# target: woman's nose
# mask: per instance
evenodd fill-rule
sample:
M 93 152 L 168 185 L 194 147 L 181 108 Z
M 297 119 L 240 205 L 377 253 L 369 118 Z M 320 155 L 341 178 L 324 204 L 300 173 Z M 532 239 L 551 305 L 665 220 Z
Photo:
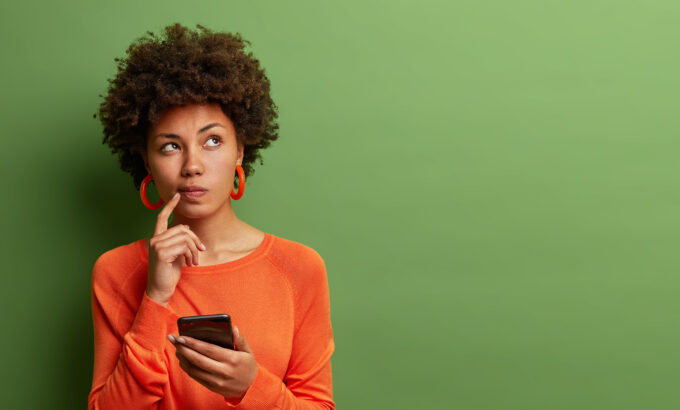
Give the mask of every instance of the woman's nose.
M 185 176 L 199 175 L 203 172 L 203 168 L 200 148 L 191 147 L 187 149 L 185 157 L 182 171 L 182 175 Z

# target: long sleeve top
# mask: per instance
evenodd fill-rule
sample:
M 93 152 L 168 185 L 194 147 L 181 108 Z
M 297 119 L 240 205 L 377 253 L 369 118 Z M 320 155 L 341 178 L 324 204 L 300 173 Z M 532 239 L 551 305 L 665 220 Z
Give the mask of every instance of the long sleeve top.
M 330 358 L 334 351 L 327 277 L 324 261 L 315 250 L 302 244 L 266 233 L 264 240 L 256 250 L 239 259 L 215 265 L 185 266 L 173 295 L 166 308 L 147 296 L 148 252 L 143 239 L 109 250 L 97 258 L 92 271 L 92 313 L 94 328 L 94 363 L 92 387 L 88 399 L 88 409 L 294 409 L 334 409 Z M 227 313 L 251 347 L 258 366 L 256 377 L 241 399 L 227 398 L 208 389 L 193 379 L 180 368 L 174 347 L 167 339 L 168 333 L 178 334 L 177 317 Z

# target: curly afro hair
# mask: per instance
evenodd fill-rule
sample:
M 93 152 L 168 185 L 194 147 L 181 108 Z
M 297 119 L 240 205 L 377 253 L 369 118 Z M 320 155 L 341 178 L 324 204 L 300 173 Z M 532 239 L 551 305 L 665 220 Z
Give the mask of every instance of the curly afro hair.
M 165 110 L 173 106 L 181 106 L 191 103 L 217 103 L 234 125 L 238 142 L 244 145 L 244 156 L 242 166 L 246 175 L 252 175 L 254 171 L 252 164 L 257 159 L 262 163 L 259 150 L 267 147 L 278 138 L 277 108 L 270 95 L 270 83 L 258 61 L 252 54 L 244 51 L 245 45 L 251 43 L 237 34 L 214 32 L 198 23 L 196 32 L 176 23 L 163 28 L 165 38 L 158 38 L 152 31 L 147 31 L 147 35 L 136 39 L 127 49 L 125 58 L 117 58 L 117 75 L 109 81 L 107 94 L 99 109 L 99 118 L 104 127 L 104 144 L 108 144 L 114 154 L 118 154 L 121 169 L 131 174 L 137 190 L 147 173 L 141 153 L 145 152 L 148 128 L 158 121 Z

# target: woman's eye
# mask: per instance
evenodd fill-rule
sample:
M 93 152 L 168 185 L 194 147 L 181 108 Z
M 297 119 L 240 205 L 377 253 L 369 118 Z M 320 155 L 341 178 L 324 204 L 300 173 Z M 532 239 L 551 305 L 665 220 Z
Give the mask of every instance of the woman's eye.
M 166 143 L 168 144 L 164 144 L 161 148 L 161 151 L 167 151 L 165 152 L 169 151 L 164 148 L 171 145 L 177 146 L 177 144 L 173 143 Z
M 213 146 L 217 146 L 221 141 L 221 138 L 217 136 L 213 136 L 211 137 L 210 137 L 208 141 L 214 140 L 215 141 L 216 141 L 215 145 L 211 145 Z

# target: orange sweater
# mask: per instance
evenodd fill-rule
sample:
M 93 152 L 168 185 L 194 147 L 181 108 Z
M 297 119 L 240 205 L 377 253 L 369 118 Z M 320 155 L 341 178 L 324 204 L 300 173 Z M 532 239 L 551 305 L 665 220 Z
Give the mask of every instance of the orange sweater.
M 219 409 L 226 408 L 249 409 L 334 409 L 330 359 L 334 350 L 327 279 L 324 261 L 316 251 L 302 244 L 265 233 L 265 239 L 255 251 L 239 259 L 216 265 L 183 267 L 181 277 L 167 308 L 150 299 L 145 293 L 148 268 L 148 253 L 143 239 L 110 250 L 102 254 L 94 264 L 92 275 L 92 311 L 94 327 L 95 354 L 92 388 L 88 398 L 88 409 Z M 174 348 L 165 336 L 178 333 L 176 321 L 179 316 L 228 313 L 251 347 L 258 365 L 257 375 L 242 400 L 228 399 L 206 388 L 190 377 L 180 368 Z

